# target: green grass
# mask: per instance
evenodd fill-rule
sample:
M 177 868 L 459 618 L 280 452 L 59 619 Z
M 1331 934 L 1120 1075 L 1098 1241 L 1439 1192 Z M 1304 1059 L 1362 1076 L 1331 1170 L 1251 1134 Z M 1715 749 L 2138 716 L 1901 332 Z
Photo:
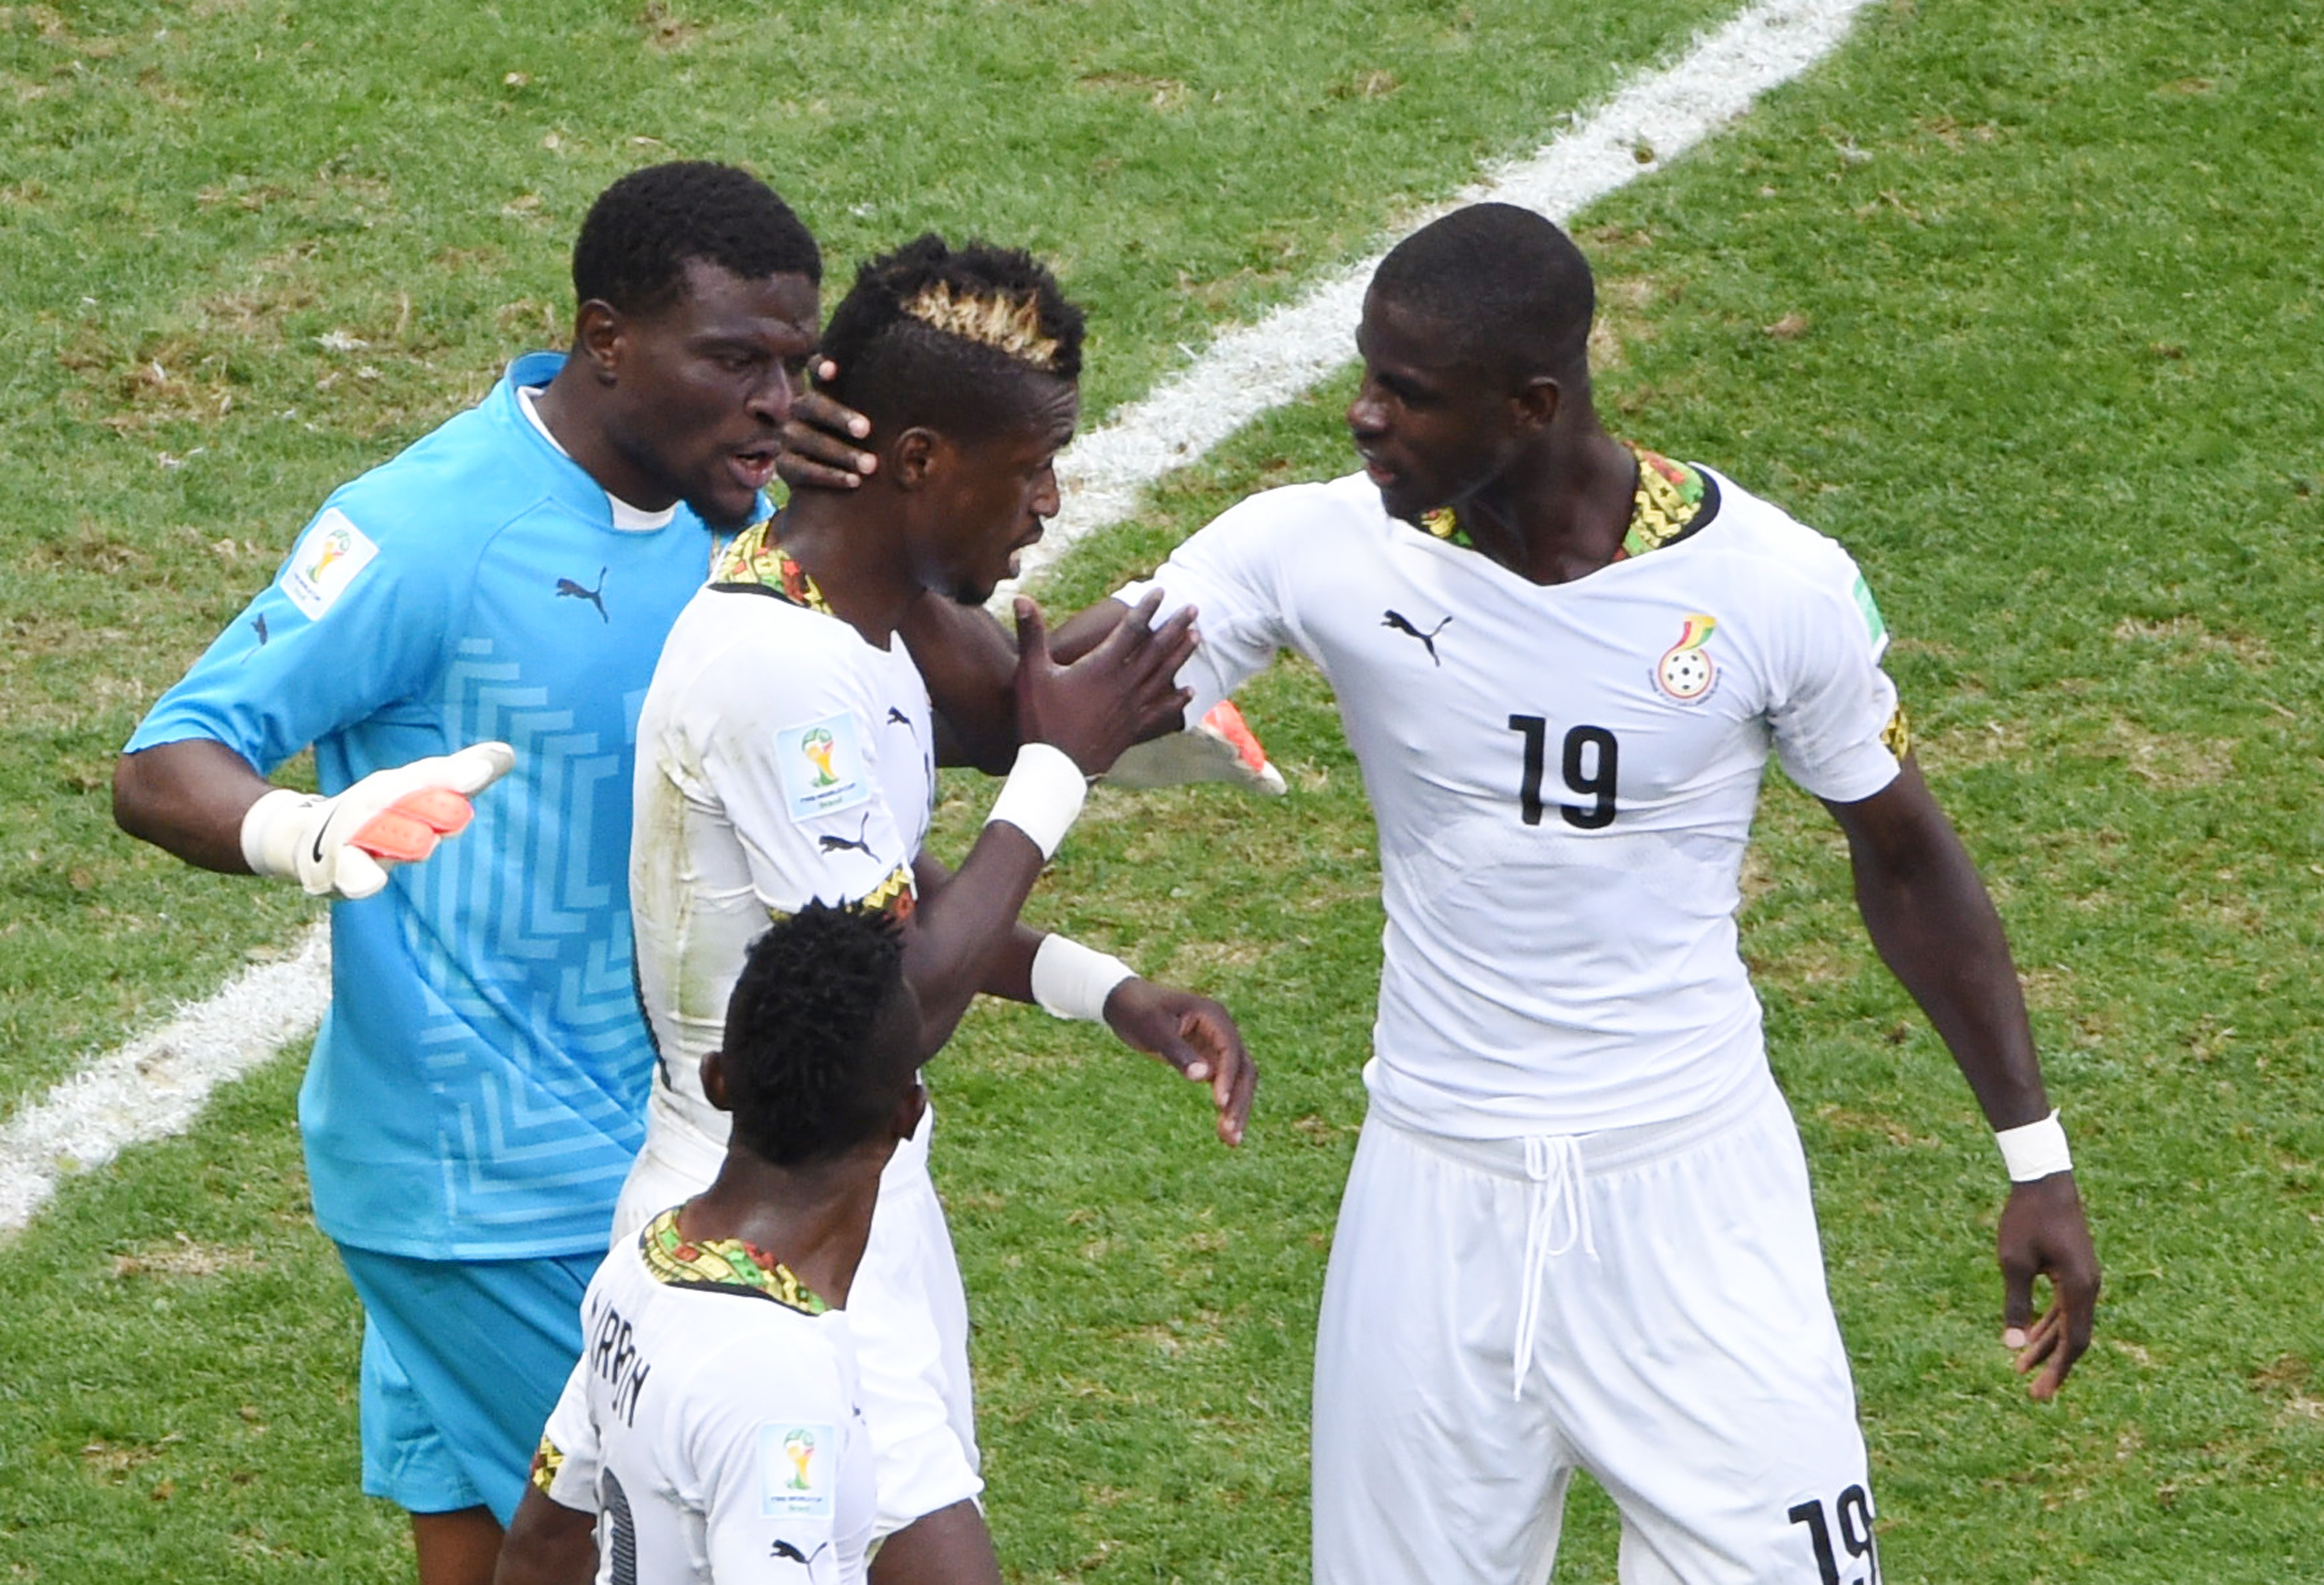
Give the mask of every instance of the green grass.
M 1601 402 L 1624 434 L 1719 465 L 1849 543 L 1879 590 L 1931 779 L 1983 862 L 2010 926 L 2109 1275 L 2098 1344 L 2057 1405 L 2027 1405 L 2006 1374 L 1989 1247 L 1999 1171 L 1944 1053 L 1862 943 L 1838 839 L 1812 803 L 1771 786 L 1744 921 L 1779 1074 L 1802 1119 L 1875 1461 L 1888 1578 L 1947 1585 L 2301 1580 L 2324 1551 L 2324 1398 L 2314 1301 L 2324 1187 L 2313 980 L 2324 849 L 2315 309 L 2324 272 L 2324 21 L 2294 1 L 1913 5 L 1874 7 L 1843 55 L 1672 170 L 1596 205 L 1577 225 L 1602 274 Z M 792 196 L 841 260 L 928 224 L 1044 246 L 1093 310 L 1093 406 L 1134 395 L 1219 322 L 1284 299 L 1491 155 L 1521 150 L 1627 62 L 1660 57 L 1713 5 L 1143 7 L 1093 4 L 744 8 L 523 7 L 113 5 L 8 13 L 0 60 L 18 115 L 0 141 L 0 281 L 20 349 L 0 373 L 9 431 L 0 662 L 0 1093 L 15 1101 L 291 932 L 301 908 L 276 890 L 194 876 L 109 833 L 104 777 L 135 714 L 259 580 L 319 494 L 478 391 L 506 355 L 548 337 L 566 235 L 604 179 L 662 152 L 748 158 Z M 1183 1085 L 1037 1013 L 981 1011 L 942 1062 L 939 1163 L 973 1301 L 994 1527 L 1019 1580 L 1296 1580 L 1304 1574 L 1305 1375 L 1323 1252 L 1360 1101 L 1379 924 L 1368 814 L 1318 680 L 1285 666 L 1246 696 L 1295 793 L 1265 806 L 1215 789 L 1097 798 L 1032 911 L 1235 1006 L 1266 1068 L 1250 1144 L 1220 1150 Z M 352 1300 L 301 1213 L 286 1063 L 233 1091 L 197 1131 L 76 1185 L 0 1262 L 0 1560 L 24 1580 L 398 1578 L 396 1518 L 354 1495 Z M 1250 487 L 1344 470 L 1341 386 L 1256 424 L 1064 568 L 1056 603 L 1090 599 Z M 1578 1502 L 1560 1581 L 1611 1580 L 1612 1523 L 1594 1493 Z M 961 783 L 936 845 L 955 852 L 982 790 Z

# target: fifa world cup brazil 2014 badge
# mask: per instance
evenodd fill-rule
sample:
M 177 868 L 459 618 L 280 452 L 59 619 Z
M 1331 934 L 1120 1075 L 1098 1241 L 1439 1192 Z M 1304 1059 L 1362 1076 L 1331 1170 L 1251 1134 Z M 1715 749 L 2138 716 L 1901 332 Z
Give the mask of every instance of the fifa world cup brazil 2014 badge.
M 1704 646 L 1719 625 L 1713 617 L 1700 613 L 1686 615 L 1679 640 L 1661 655 L 1655 668 L 1655 683 L 1668 696 L 1682 703 L 1695 703 L 1710 693 L 1719 675 L 1715 661 Z
M 284 592 L 292 604 L 310 620 L 319 619 L 377 554 L 377 546 L 337 507 L 326 511 L 311 527 L 280 580 Z
M 867 760 L 860 745 L 855 718 L 851 713 L 841 714 L 783 729 L 776 734 L 776 754 L 788 812 L 795 822 L 804 824 L 870 801 L 874 794 Z
M 830 1516 L 835 1492 L 834 1464 L 837 1448 L 836 1427 L 825 1424 L 764 1423 L 759 1427 L 760 1505 L 762 1516 Z

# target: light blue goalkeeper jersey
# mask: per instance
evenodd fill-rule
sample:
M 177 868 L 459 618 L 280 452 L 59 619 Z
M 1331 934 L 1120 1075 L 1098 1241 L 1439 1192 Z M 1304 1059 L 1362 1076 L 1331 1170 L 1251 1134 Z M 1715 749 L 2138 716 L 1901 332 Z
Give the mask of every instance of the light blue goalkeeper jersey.
M 636 721 L 660 647 L 678 613 L 704 580 L 713 536 L 688 509 L 658 530 L 617 529 L 604 491 L 533 426 L 519 405 L 518 387 L 546 385 L 562 360 L 540 354 L 519 360 L 484 401 L 331 495 L 275 577 L 145 718 L 128 750 L 200 737 L 227 744 L 264 772 L 311 742 L 323 790 L 338 792 L 370 772 L 493 738 L 515 745 L 516 769 L 476 798 L 475 824 L 425 862 L 396 868 L 383 893 L 332 908 L 333 1000 L 300 1093 L 300 1114 L 318 1225 L 340 1242 L 392 1254 L 456 1260 L 526 1258 L 602 1249 L 619 1188 L 640 1142 L 651 1055 L 633 989 L 626 878 Z

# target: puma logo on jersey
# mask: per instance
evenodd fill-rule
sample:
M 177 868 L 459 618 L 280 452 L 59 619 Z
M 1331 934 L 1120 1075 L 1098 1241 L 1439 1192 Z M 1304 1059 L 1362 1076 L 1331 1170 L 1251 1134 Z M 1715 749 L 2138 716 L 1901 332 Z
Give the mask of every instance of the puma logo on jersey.
M 555 591 L 556 597 L 567 597 L 586 600 L 597 609 L 602 620 L 609 625 L 610 620 L 602 599 L 602 593 L 608 569 L 602 567 L 595 588 L 584 587 L 573 579 L 561 577 L 557 580 Z
M 770 1556 L 775 1560 L 793 1562 L 811 1569 L 813 1561 L 832 1544 L 827 1541 L 819 1544 L 812 1553 L 802 1553 L 794 1544 L 783 1539 L 777 1539 L 772 1544 Z
M 1406 635 L 1421 642 L 1427 651 L 1433 663 L 1441 667 L 1441 659 L 1436 650 L 1435 638 L 1453 619 L 1449 615 L 1440 621 L 1435 626 L 1425 632 L 1421 631 L 1410 620 L 1392 608 L 1385 611 L 1381 625 Z
M 245 663 L 250 656 L 264 647 L 269 642 L 269 631 L 264 614 L 261 613 L 254 615 L 251 620 L 251 625 L 256 636 L 256 643 L 243 658 Z
M 888 723 L 905 726 L 908 731 L 911 726 L 910 718 L 896 707 L 891 705 L 888 708 L 886 719 Z
M 1706 696 L 1717 678 L 1716 664 L 1704 646 L 1718 626 L 1716 619 L 1705 613 L 1690 613 L 1684 618 L 1679 640 L 1659 657 L 1654 675 L 1657 685 L 1669 697 L 1690 704 Z
M 868 843 L 868 811 L 859 827 L 859 838 L 852 839 L 825 834 L 818 837 L 818 851 L 826 853 L 850 850 L 861 851 L 867 856 L 872 856 Z

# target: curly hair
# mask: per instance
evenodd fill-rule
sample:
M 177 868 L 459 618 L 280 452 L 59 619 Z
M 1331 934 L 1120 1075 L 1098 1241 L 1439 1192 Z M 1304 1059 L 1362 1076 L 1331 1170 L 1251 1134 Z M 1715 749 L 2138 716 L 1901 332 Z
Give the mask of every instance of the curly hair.
M 1508 204 L 1487 203 L 1464 207 L 1415 232 L 1388 253 L 1371 280 L 1370 295 L 1417 311 L 1443 327 L 1449 345 L 1467 360 L 1525 375 L 1542 373 L 1586 382 L 1588 338 L 1594 310 L 1594 286 L 1588 262 L 1561 228 L 1535 212 Z
M 576 238 L 571 267 L 577 302 L 602 300 L 628 314 L 651 314 L 675 301 L 682 290 L 685 263 L 696 258 L 751 281 L 779 273 L 797 273 L 820 283 L 822 255 L 810 232 L 781 198 L 760 179 L 736 167 L 706 161 L 681 161 L 646 167 L 617 179 L 593 204 Z
M 896 924 L 885 915 L 814 903 L 778 922 L 753 943 L 728 1003 L 722 1059 L 735 1136 L 749 1150 L 780 1166 L 840 1156 L 873 1136 L 916 1080 L 919 1026 L 902 976 L 902 945 Z
M 891 435 L 918 424 L 956 434 L 987 435 L 1020 419 L 1041 377 L 1073 382 L 1080 373 L 1084 321 L 1082 310 L 1065 299 L 1052 273 L 1028 253 L 971 240 L 956 249 L 932 232 L 864 263 L 823 333 L 822 350 L 839 368 L 830 393 L 871 418 L 877 431 Z

